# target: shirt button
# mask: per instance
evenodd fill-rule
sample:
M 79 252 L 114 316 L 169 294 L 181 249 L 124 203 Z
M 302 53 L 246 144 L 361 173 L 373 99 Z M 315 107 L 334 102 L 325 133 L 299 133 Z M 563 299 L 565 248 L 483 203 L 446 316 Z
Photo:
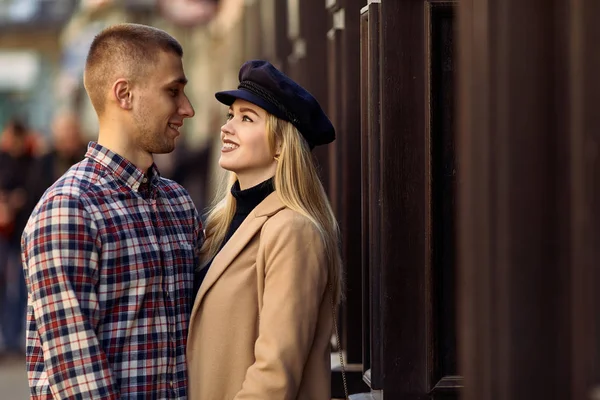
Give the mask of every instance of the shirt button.
M 145 176 L 142 181 L 143 183 L 147 183 L 147 179 Z

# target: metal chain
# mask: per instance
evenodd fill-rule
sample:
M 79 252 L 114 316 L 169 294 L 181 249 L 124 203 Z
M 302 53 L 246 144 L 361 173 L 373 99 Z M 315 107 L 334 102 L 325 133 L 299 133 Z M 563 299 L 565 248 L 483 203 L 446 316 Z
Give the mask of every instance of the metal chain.
M 348 391 L 347 384 L 344 361 L 340 341 L 339 332 L 338 328 L 337 321 L 336 309 L 334 301 L 334 293 L 333 288 L 330 282 L 329 286 L 331 294 L 332 313 L 337 345 L 340 360 L 342 376 L 345 398 L 347 400 L 349 399 L 349 395 Z

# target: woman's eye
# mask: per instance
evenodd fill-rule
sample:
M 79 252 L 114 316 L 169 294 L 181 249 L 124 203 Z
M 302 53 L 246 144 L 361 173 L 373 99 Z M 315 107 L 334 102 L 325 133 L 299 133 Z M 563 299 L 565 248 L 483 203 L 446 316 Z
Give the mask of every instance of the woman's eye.
M 226 116 L 226 118 L 228 121 L 232 119 L 233 118 L 233 114 L 231 113 L 227 113 Z
M 249 122 L 253 122 L 252 119 L 251 119 L 247 116 L 243 116 L 243 119 L 241 120 Z

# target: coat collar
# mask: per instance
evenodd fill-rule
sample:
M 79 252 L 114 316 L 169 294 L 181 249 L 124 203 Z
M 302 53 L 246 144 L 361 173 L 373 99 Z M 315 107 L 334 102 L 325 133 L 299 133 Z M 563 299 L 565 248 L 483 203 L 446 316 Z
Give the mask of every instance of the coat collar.
M 194 316 L 208 290 L 209 290 L 237 256 L 241 252 L 269 218 L 285 207 L 281 201 L 276 191 L 265 198 L 245 219 L 229 240 L 214 258 L 195 299 L 190 321 Z

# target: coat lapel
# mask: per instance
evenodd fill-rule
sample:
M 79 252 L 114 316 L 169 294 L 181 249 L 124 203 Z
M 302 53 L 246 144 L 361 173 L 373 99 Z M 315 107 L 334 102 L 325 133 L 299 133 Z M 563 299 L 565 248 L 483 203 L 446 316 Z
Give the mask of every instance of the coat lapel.
M 244 248 L 262 227 L 269 217 L 285 207 L 281 202 L 276 192 L 273 192 L 252 211 L 221 250 L 215 257 L 202 283 L 198 293 L 195 299 L 191 317 L 193 318 L 205 295 L 208 291 Z

